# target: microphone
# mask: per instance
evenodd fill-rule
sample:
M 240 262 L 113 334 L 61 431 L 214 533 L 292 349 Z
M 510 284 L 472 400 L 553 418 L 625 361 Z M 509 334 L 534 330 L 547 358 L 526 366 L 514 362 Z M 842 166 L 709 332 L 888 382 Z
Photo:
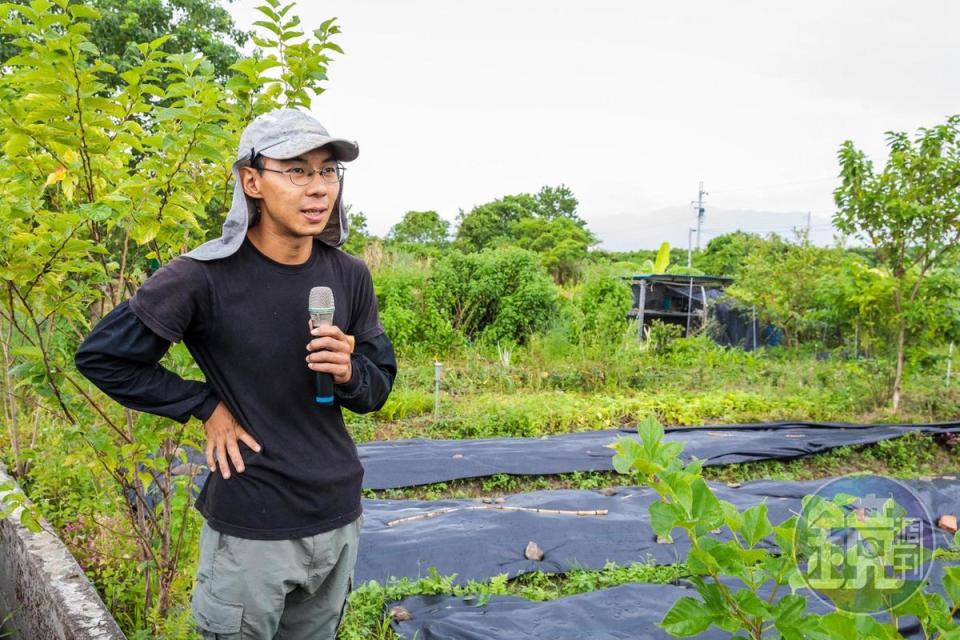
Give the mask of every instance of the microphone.
M 308 311 L 314 328 L 322 326 L 332 326 L 335 309 L 333 291 L 328 287 L 314 287 L 310 290 L 308 304 Z M 318 405 L 332 405 L 334 401 L 334 388 L 332 374 L 324 372 L 315 372 L 315 400 Z

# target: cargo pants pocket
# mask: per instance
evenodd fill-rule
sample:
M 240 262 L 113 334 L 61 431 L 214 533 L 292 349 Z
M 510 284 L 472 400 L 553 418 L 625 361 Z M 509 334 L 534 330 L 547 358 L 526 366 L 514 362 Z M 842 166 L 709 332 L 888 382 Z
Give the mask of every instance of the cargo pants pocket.
M 217 598 L 210 593 L 208 586 L 204 585 L 195 589 L 192 600 L 192 610 L 195 620 L 204 640 L 242 640 L 241 626 L 243 611 L 243 605 L 238 603 L 230 603 Z

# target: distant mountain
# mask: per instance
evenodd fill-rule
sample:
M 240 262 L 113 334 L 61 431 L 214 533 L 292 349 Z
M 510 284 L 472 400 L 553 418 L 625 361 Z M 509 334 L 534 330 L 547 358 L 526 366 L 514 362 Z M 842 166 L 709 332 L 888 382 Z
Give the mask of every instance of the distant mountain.
M 696 218 L 690 205 L 669 207 L 650 212 L 638 214 L 624 213 L 597 219 L 588 219 L 588 226 L 601 240 L 600 248 L 621 251 L 640 249 L 655 249 L 664 241 L 669 242 L 672 247 L 684 248 L 688 247 L 688 228 L 696 228 Z M 737 230 L 767 235 L 772 232 L 788 237 L 794 237 L 793 229 L 802 229 L 807 227 L 807 212 L 780 212 L 714 209 L 707 207 L 701 234 L 701 247 L 705 247 L 712 237 Z M 811 229 L 810 238 L 812 243 L 823 246 L 831 245 L 837 232 L 832 227 L 829 219 L 815 215 L 810 218 Z M 694 231 L 692 244 L 696 245 L 696 235 Z

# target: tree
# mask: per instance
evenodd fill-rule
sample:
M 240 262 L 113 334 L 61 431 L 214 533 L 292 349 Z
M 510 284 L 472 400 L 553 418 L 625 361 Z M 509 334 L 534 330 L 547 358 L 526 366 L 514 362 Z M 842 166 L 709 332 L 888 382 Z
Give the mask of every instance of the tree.
M 892 319 L 896 337 L 896 360 L 892 399 L 893 410 L 898 410 L 901 400 L 908 317 L 915 312 L 914 306 L 930 272 L 956 253 L 960 236 L 960 116 L 951 116 L 944 124 L 930 128 L 921 128 L 913 138 L 903 132 L 887 132 L 888 158 L 882 172 L 875 171 L 872 161 L 850 141 L 844 142 L 838 153 L 842 182 L 834 193 L 837 209 L 833 220 L 837 229 L 867 242 L 873 247 L 878 265 L 887 271 L 893 280 L 890 299 L 893 307 Z
M 765 242 L 759 235 L 740 231 L 736 231 L 731 233 L 723 234 L 711 239 L 702 253 L 694 256 L 694 264 L 705 273 L 710 275 L 736 277 L 747 256 Z
M 510 231 L 516 245 L 540 254 L 542 262 L 556 282 L 561 284 L 576 280 L 580 273 L 580 264 L 587 255 L 589 247 L 597 242 L 595 236 L 568 217 L 559 216 L 552 218 L 524 218 L 511 224 Z
M 857 336 L 856 349 L 869 355 L 879 352 L 889 352 L 887 345 L 896 344 L 896 312 L 892 302 L 896 282 L 887 269 L 869 266 L 864 258 L 855 254 L 846 254 L 835 272 L 821 275 L 813 282 L 814 296 L 819 310 L 815 313 L 831 326 Z M 960 335 L 960 272 L 952 264 L 930 270 L 906 319 L 906 342 L 934 346 L 957 340 Z M 918 273 L 914 270 L 907 281 L 908 287 Z
M 230 66 L 242 57 L 238 48 L 246 43 L 248 35 L 236 28 L 228 11 L 215 0 L 93 0 L 84 4 L 96 9 L 100 14 L 97 20 L 91 22 L 88 40 L 99 49 L 102 61 L 112 66 L 116 73 L 104 73 L 104 79 L 111 88 L 120 85 L 119 74 L 139 65 L 143 57 L 135 44 L 151 42 L 162 37 L 168 37 L 160 48 L 167 53 L 201 53 L 213 66 L 217 77 L 223 81 L 231 75 Z M 11 39 L 0 36 L 0 60 L 5 60 L 16 54 L 18 48 Z M 13 4 L 29 5 L 28 0 L 13 0 Z
M 307 105 L 322 89 L 329 51 L 340 51 L 331 38 L 340 31 L 331 19 L 307 36 L 297 28 L 298 19 L 286 16 L 292 7 L 272 0 L 260 8 L 268 36 L 256 40 L 265 49 L 232 65 L 228 82 L 218 80 L 216 68 L 198 52 L 165 52 L 166 36 L 135 45 L 138 59 L 111 84 L 116 72 L 91 38 L 101 14 L 91 5 L 55 0 L 5 6 L 2 30 L 16 54 L 2 62 L 0 82 L 0 335 L 5 415 L 19 416 L 28 408 L 53 417 L 61 443 L 77 444 L 70 457 L 101 484 L 106 477 L 123 497 L 128 528 L 122 537 L 136 545 L 130 574 L 143 576 L 142 602 L 135 618 L 159 626 L 172 605 L 171 594 L 181 577 L 191 478 L 173 475 L 174 465 L 187 464 L 181 444 L 197 445 L 198 426 L 142 415 L 109 402 L 77 373 L 72 359 L 84 330 L 129 296 L 147 275 L 151 264 L 162 263 L 204 240 L 204 223 L 211 216 L 222 217 L 233 185 L 231 169 L 240 132 L 253 117 L 282 105 Z M 179 345 L 170 350 L 165 364 L 188 378 L 196 373 L 186 349 Z M 9 427 L 16 443 L 18 423 Z
M 135 43 L 150 42 L 162 36 L 170 36 L 161 48 L 168 53 L 199 52 L 213 65 L 217 77 L 224 80 L 230 76 L 230 66 L 240 58 L 239 48 L 247 42 L 247 34 L 237 29 L 228 11 L 214 0 L 96 0 L 91 4 L 100 11 L 101 17 L 91 25 L 91 41 L 98 46 L 106 61 L 121 73 L 136 65 L 139 59 Z
M 518 194 L 505 196 L 492 202 L 477 206 L 468 213 L 461 211 L 458 215 L 458 226 L 455 243 L 458 248 L 464 251 L 479 251 L 485 248 L 503 244 L 511 239 L 510 225 L 523 219 L 534 217 L 537 212 L 537 203 L 534 197 L 528 194 Z
M 564 185 L 556 187 L 544 186 L 535 197 L 537 214 L 544 219 L 551 220 L 559 218 L 569 219 L 581 227 L 585 227 L 587 223 L 578 216 L 577 209 L 579 204 L 572 191 Z
M 447 244 L 449 232 L 449 222 L 441 217 L 434 211 L 407 211 L 402 220 L 391 228 L 388 237 L 393 240 L 402 243 L 422 244 L 436 246 L 443 246 Z
M 364 213 L 359 211 L 353 213 L 351 205 L 345 203 L 344 210 L 348 220 L 348 237 L 346 242 L 343 246 L 344 251 L 356 256 L 362 254 L 367 245 L 373 237 L 368 230 L 366 217 Z
M 485 248 L 513 242 L 518 239 L 516 229 L 528 231 L 529 227 L 516 225 L 524 220 L 533 219 L 547 223 L 564 220 L 583 230 L 587 225 L 577 214 L 578 202 L 570 189 L 563 184 L 557 187 L 544 186 L 536 196 L 526 193 L 505 196 L 492 202 L 479 205 L 468 213 L 460 212 L 458 216 L 458 227 L 456 235 L 456 246 L 465 251 L 478 251 Z
M 508 245 L 514 245 L 539 253 L 542 262 L 556 281 L 561 284 L 575 280 L 579 277 L 583 260 L 587 257 L 589 248 L 598 242 L 577 213 L 578 202 L 568 187 L 561 185 L 557 187 L 544 186 L 537 195 L 524 194 L 510 195 L 476 207 L 468 213 L 459 212 L 455 246 L 464 251 L 477 251 L 487 248 Z
M 839 261 L 838 251 L 815 247 L 805 243 L 787 243 L 776 235 L 772 235 L 747 256 L 741 266 L 737 281 L 728 288 L 727 292 L 747 308 L 756 305 L 761 322 L 773 324 L 782 330 L 787 344 L 793 347 L 799 343 L 802 336 L 813 327 L 814 313 L 818 308 L 813 284 L 817 276 L 835 272 Z

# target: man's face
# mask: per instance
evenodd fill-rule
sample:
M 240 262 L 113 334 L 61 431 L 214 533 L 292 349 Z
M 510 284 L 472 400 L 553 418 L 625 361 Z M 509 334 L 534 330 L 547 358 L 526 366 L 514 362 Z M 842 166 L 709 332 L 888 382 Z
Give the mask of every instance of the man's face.
M 260 225 L 265 225 L 263 230 L 285 237 L 307 237 L 319 234 L 327 224 L 338 197 L 340 186 L 339 182 L 326 183 L 318 171 L 337 167 L 334 157 L 330 148 L 322 147 L 308 152 L 296 158 L 281 160 L 262 158 L 263 171 L 259 172 L 249 169 L 244 178 L 244 188 L 248 195 L 260 200 Z M 297 186 L 291 180 L 290 174 L 298 181 L 310 179 L 306 186 Z

